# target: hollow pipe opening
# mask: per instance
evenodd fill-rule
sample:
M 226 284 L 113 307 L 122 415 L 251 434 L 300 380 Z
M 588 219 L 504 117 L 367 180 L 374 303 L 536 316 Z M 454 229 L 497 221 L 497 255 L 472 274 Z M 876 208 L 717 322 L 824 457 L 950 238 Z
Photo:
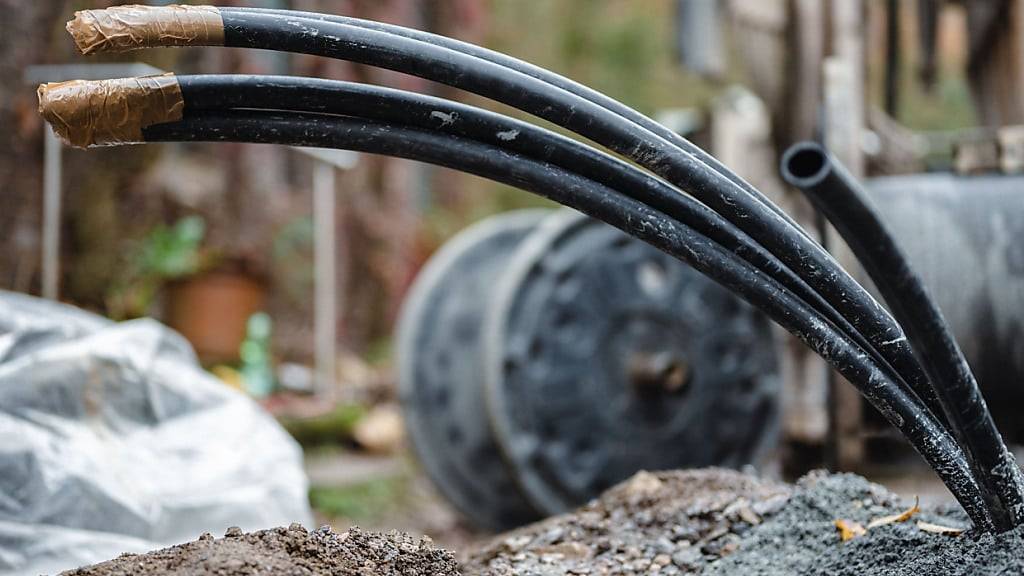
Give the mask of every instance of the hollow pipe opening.
M 816 143 L 810 142 L 803 142 L 790 147 L 782 156 L 780 171 L 786 182 L 794 186 L 802 188 L 818 185 L 830 171 L 831 167 L 827 152 L 823 147 Z

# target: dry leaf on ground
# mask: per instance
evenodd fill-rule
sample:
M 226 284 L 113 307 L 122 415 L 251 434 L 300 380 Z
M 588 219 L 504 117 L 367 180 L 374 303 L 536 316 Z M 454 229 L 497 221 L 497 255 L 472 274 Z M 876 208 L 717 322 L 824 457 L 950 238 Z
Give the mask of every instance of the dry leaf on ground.
M 845 542 L 852 539 L 863 535 L 866 533 L 866 529 L 859 523 L 842 519 L 834 520 L 834 524 L 840 535 L 841 541 Z
M 868 530 L 881 526 L 889 524 L 905 522 L 920 511 L 918 497 L 915 497 L 915 505 L 902 513 L 878 518 L 871 520 L 867 526 Z
M 918 521 L 916 525 L 921 531 L 929 533 L 951 536 L 958 536 L 964 532 L 964 529 L 925 522 L 923 521 Z

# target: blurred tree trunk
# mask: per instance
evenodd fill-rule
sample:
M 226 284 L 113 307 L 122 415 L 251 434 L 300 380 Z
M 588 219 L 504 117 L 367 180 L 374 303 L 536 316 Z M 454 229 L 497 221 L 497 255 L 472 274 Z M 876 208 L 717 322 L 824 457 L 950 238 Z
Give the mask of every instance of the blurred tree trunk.
M 25 2 L 20 0 L 0 0 L 0 75 L 4 80 L 0 85 L 0 165 L 0 247 L 0 288 L 28 291 L 36 285 L 39 258 L 41 199 L 41 156 L 43 125 L 37 114 L 34 90 L 23 81 L 24 68 L 29 65 L 49 62 L 51 41 L 65 12 L 66 1 Z
M 1024 0 L 974 0 L 966 3 L 969 40 L 968 73 L 974 97 L 983 125 L 995 127 L 1024 123 L 1024 100 L 1020 95 L 1024 87 Z

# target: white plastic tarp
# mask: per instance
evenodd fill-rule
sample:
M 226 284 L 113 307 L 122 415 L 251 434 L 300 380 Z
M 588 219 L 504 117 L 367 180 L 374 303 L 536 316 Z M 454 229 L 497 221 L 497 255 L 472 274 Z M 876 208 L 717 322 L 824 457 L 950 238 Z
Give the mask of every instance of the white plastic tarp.
M 0 290 L 0 574 L 47 574 L 115 557 L 124 552 L 138 553 L 194 539 L 206 531 L 219 536 L 231 525 L 251 530 L 298 523 L 312 523 L 300 448 L 262 408 L 200 368 L 191 347 L 181 336 L 151 319 L 115 323 L 76 308 Z

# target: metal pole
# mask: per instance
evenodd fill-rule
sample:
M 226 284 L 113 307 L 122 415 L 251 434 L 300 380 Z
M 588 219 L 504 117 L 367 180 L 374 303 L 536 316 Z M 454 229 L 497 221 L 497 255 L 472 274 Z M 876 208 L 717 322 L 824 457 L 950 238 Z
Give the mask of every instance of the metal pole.
M 44 139 L 44 180 L 43 231 L 41 261 L 42 277 L 42 297 L 55 300 L 59 297 L 58 278 L 59 274 L 60 219 L 61 207 L 61 185 L 62 171 L 61 166 L 62 144 L 51 128 L 47 127 Z
M 335 378 L 336 348 L 336 327 L 338 304 L 335 253 L 335 167 L 327 162 L 318 161 L 314 163 L 313 176 L 314 250 L 315 299 L 314 309 L 316 394 L 330 398 L 333 394 Z

